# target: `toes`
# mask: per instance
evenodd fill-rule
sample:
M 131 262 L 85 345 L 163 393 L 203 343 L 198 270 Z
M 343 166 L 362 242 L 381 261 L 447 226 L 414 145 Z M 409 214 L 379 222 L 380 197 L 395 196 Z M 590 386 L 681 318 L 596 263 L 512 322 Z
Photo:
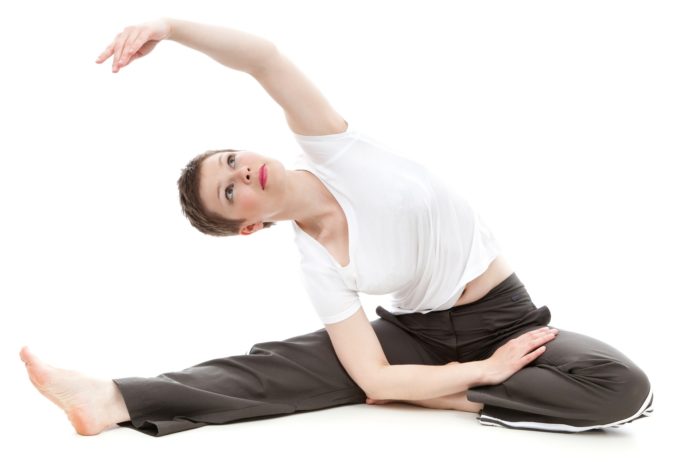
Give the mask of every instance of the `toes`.
M 19 354 L 21 359 L 25 364 L 29 364 L 31 357 L 31 355 L 27 346 L 23 346 Z
M 24 347 L 21 353 L 22 359 L 25 363 L 30 380 L 38 387 L 42 387 L 46 384 L 49 377 L 48 367 L 39 360 Z
M 26 365 L 37 365 L 41 363 L 39 359 L 30 351 L 28 346 L 24 346 L 20 352 L 20 357 Z
M 20 357 L 25 364 L 29 366 L 42 367 L 46 367 L 49 365 L 44 364 L 36 355 L 29 350 L 28 346 L 24 346 L 20 352 Z

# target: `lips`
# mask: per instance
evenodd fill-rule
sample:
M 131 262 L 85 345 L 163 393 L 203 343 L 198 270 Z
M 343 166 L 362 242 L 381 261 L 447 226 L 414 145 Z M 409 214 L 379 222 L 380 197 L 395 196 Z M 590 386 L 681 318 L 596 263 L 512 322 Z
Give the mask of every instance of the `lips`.
M 264 190 L 266 185 L 267 179 L 267 169 L 266 165 L 262 165 L 259 171 L 259 179 L 262 189 Z

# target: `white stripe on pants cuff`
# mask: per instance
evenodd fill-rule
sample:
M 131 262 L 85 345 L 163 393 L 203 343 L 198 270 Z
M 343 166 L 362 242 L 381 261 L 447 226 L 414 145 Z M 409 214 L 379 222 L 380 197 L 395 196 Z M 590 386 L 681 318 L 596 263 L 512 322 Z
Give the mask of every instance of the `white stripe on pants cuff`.
M 639 410 L 632 416 L 622 420 L 603 425 L 583 426 L 577 426 L 555 423 L 546 423 L 527 421 L 512 421 L 504 420 L 482 414 L 476 418 L 482 425 L 493 426 L 502 426 L 516 428 L 563 432 L 579 432 L 604 428 L 616 428 L 623 424 L 628 423 L 638 418 L 648 416 L 653 412 L 653 392 L 651 389 L 649 394 Z

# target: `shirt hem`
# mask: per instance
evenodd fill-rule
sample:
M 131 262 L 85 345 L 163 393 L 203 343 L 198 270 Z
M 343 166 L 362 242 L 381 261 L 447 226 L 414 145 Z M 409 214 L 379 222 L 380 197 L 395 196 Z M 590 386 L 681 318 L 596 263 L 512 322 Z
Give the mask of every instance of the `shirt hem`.
M 350 317 L 362 307 L 361 303 L 356 305 L 354 304 L 350 307 L 342 312 L 327 318 L 321 317 L 321 320 L 325 326 L 325 324 L 334 324 L 342 321 Z
M 349 124 L 348 122 L 344 120 L 347 126 L 346 130 L 342 132 L 324 135 L 302 135 L 292 132 L 293 136 L 298 140 L 309 141 L 322 141 L 338 139 L 345 137 L 350 134 L 356 133 L 354 126 Z

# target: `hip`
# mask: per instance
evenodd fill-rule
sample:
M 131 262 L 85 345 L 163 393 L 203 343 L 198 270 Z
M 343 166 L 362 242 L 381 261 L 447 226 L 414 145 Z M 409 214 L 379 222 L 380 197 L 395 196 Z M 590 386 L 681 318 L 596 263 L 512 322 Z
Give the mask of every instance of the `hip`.
M 486 271 L 466 284 L 461 295 L 453 307 L 464 305 L 475 302 L 487 295 L 491 290 L 510 276 L 514 272 L 512 267 L 508 264 L 503 256 L 499 255 L 491 262 Z
M 538 307 L 533 303 L 525 286 L 513 272 L 505 279 L 492 288 L 481 298 L 473 302 L 438 311 L 394 315 L 379 306 L 376 311 L 380 317 L 393 323 L 404 330 L 435 351 L 445 362 L 454 361 L 470 361 L 488 358 L 491 352 L 507 340 L 531 329 L 548 325 L 551 319 L 551 313 L 547 306 Z

